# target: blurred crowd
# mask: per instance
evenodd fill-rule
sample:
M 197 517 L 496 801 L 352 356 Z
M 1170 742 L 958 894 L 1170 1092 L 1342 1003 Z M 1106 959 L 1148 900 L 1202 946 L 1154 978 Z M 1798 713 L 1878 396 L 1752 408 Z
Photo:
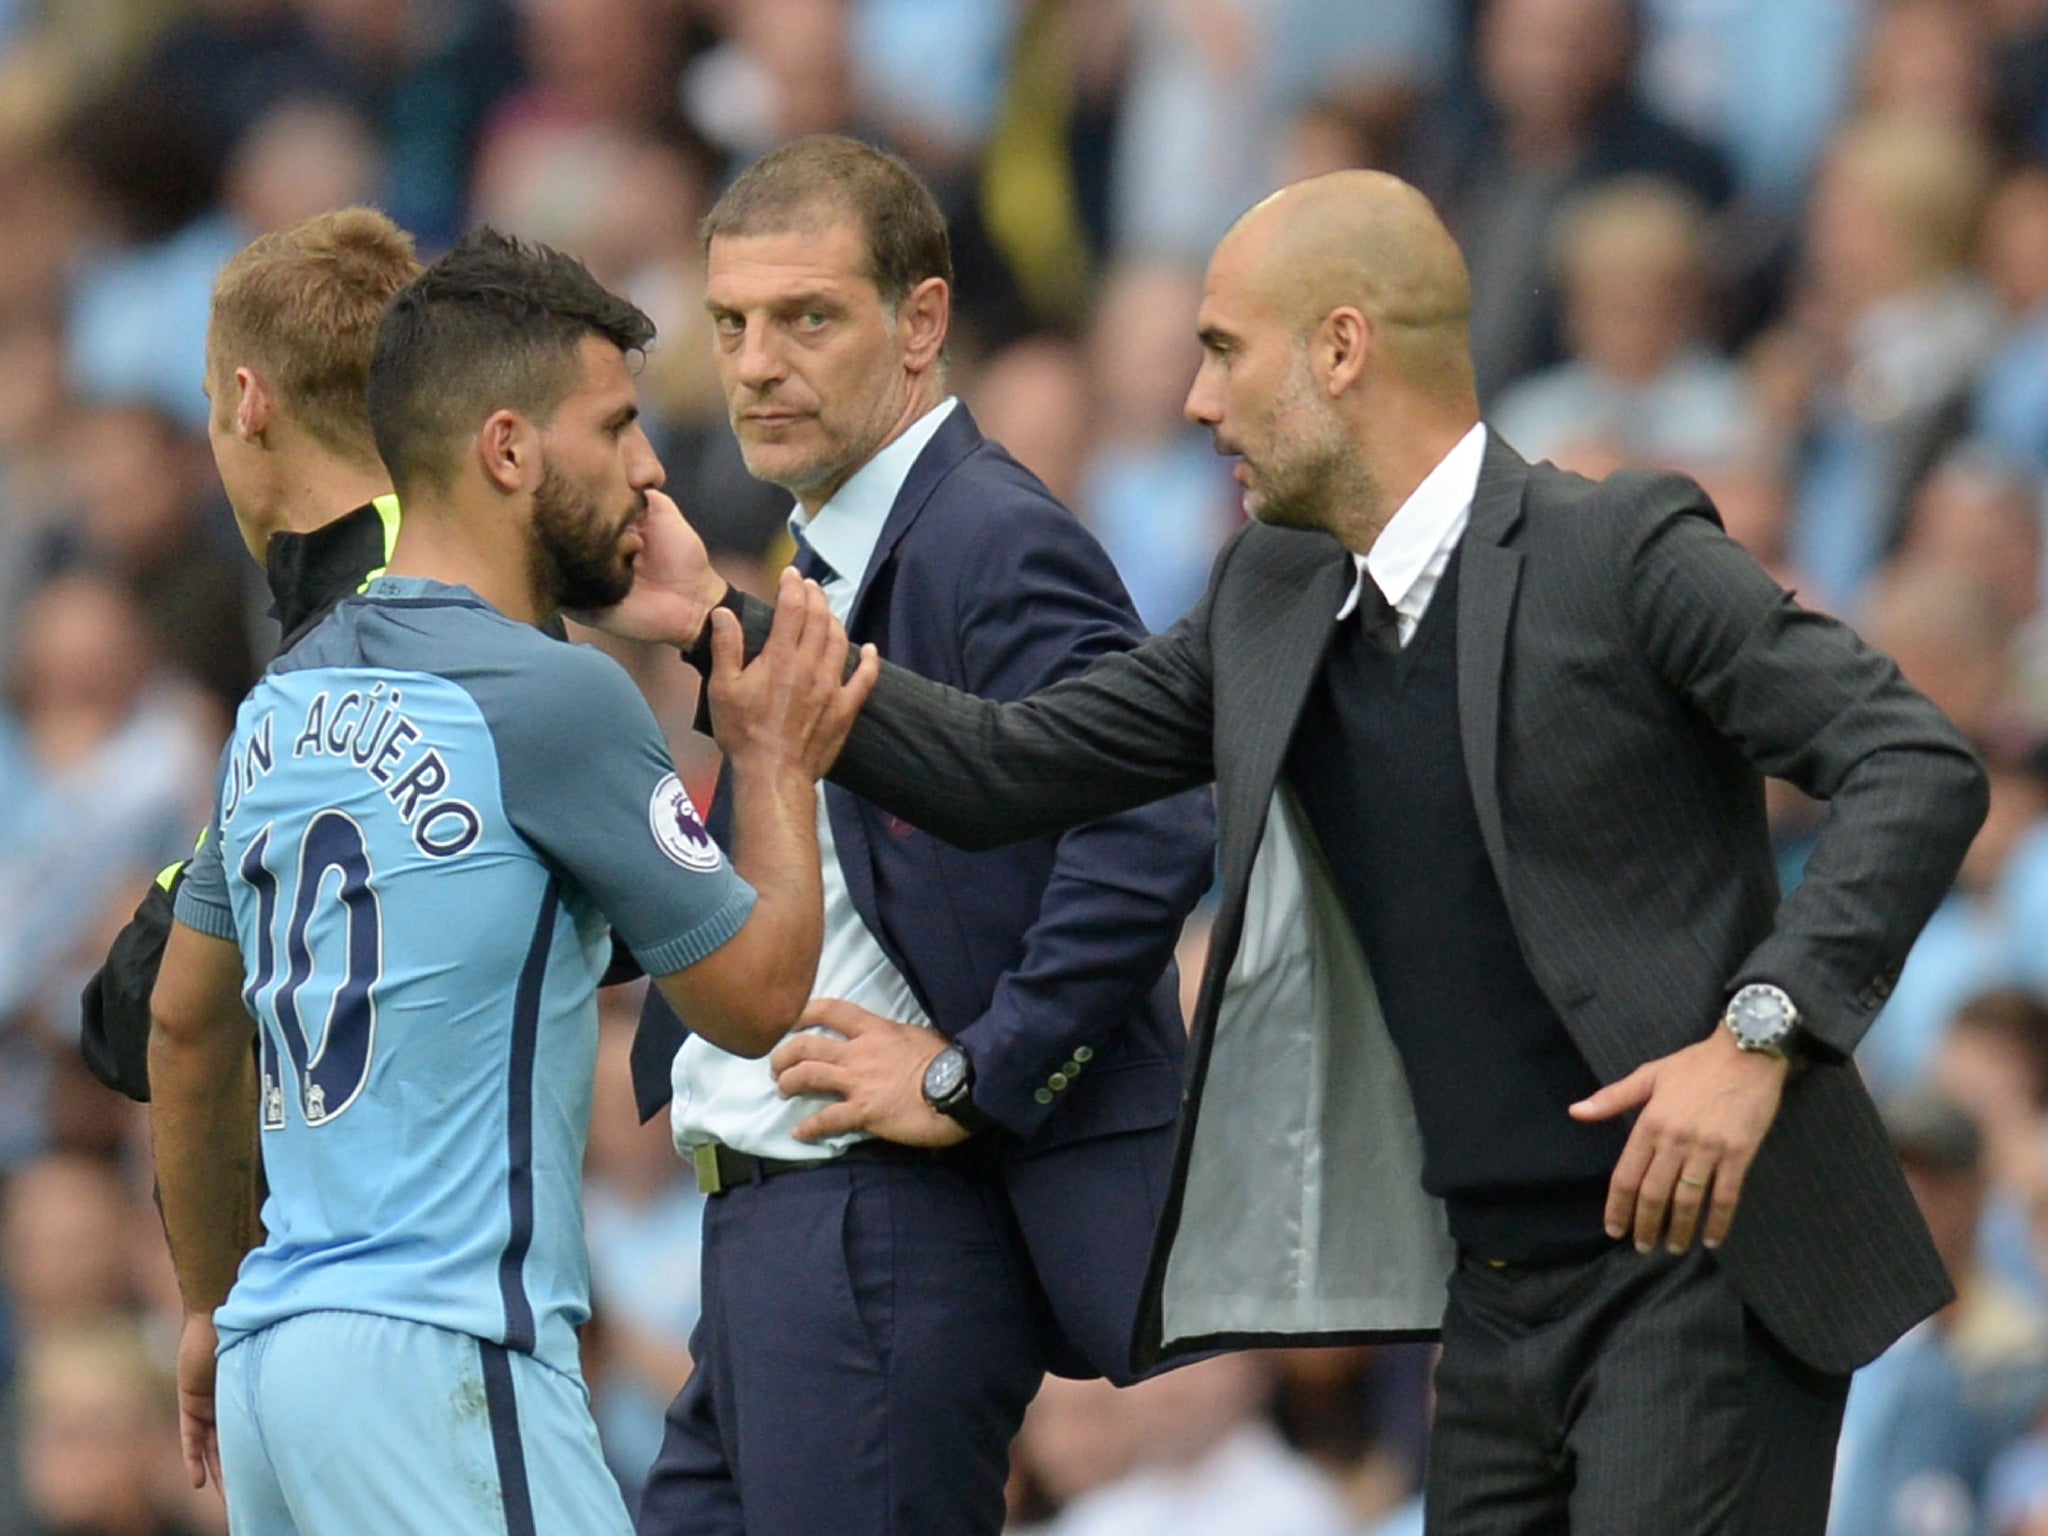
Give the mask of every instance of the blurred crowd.
M 93 1084 L 76 1061 L 77 991 L 157 871 L 190 847 L 228 715 L 275 643 L 261 580 L 237 543 L 208 458 L 201 358 L 213 274 L 253 235 L 353 201 L 381 205 L 435 251 L 477 220 L 574 251 L 662 326 L 641 376 L 643 404 L 678 498 L 743 585 L 787 559 L 786 499 L 748 480 L 726 427 L 701 306 L 696 220 L 731 171 L 794 134 L 843 129 L 897 148 L 931 181 L 951 219 L 958 267 L 952 381 L 979 419 L 1099 533 L 1154 627 L 1184 610 L 1240 514 L 1223 462 L 1181 417 L 1204 257 L 1235 214 L 1282 181 L 1348 165 L 1396 169 L 1435 197 L 1474 268 L 1474 349 L 1488 417 L 1517 449 L 1596 476 L 1641 465 L 1697 476 L 1737 537 L 1807 602 L 1855 622 L 1960 724 L 1993 769 L 1992 816 L 1871 1035 L 1863 1065 L 1962 1295 L 1859 1378 L 1844 1431 L 1835 1528 L 1844 1536 L 2048 1536 L 2048 561 L 2048 0 L 0 0 L 0 961 L 0 1536 L 164 1536 L 225 1530 L 216 1498 L 183 1488 L 168 1383 L 178 1299 L 151 1201 L 142 1113 Z M 1429 1350 L 1412 1346 L 1219 1357 L 1129 1391 L 1050 1380 L 1016 1449 L 1015 1527 L 1049 1536 L 1392 1536 L 1421 1529 L 1414 1498 L 1428 1408 Z M 660 1126 L 636 1125 L 624 1064 L 638 999 L 607 995 L 587 1182 L 595 1309 L 585 1351 L 607 1452 L 629 1490 L 654 1454 L 663 1405 L 688 1370 L 700 1205 Z M 670 657 L 626 652 L 699 786 L 715 764 L 688 732 L 694 689 Z M 1772 814 L 1788 883 L 1823 810 L 1773 786 Z

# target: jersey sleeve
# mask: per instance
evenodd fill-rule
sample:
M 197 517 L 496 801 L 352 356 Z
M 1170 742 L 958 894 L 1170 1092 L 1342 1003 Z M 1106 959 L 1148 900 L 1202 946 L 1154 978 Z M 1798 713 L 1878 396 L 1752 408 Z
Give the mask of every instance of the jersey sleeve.
M 222 755 L 222 770 L 213 811 L 175 892 L 174 914 L 177 920 L 206 935 L 231 942 L 237 941 L 230 894 L 222 854 L 219 790 L 224 781 L 232 746 L 232 739 Z
M 706 958 L 740 930 L 756 899 L 707 833 L 676 771 L 653 713 L 621 667 L 594 648 L 556 643 L 523 680 L 515 698 L 480 700 L 497 746 L 505 811 L 516 830 L 593 900 L 649 975 L 677 972 Z

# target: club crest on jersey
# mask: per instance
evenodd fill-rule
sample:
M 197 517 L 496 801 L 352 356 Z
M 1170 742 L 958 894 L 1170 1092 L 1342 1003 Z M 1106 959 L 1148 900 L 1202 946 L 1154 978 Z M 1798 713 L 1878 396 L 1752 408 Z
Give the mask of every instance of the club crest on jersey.
M 678 776 L 671 774 L 662 779 L 653 791 L 649 808 L 650 827 L 655 840 L 666 856 L 683 867 L 701 872 L 716 870 L 722 862 L 722 855 L 700 820 L 693 804 Z

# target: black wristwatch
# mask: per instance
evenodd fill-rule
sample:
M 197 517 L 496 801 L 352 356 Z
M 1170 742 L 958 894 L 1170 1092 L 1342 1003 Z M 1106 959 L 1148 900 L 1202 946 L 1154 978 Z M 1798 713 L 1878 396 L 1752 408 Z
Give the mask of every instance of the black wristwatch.
M 928 1064 L 922 1079 L 923 1096 L 930 1107 L 954 1120 L 973 1136 L 991 1128 L 997 1123 L 975 1105 L 972 1094 L 974 1075 L 972 1060 L 960 1045 L 950 1042 Z

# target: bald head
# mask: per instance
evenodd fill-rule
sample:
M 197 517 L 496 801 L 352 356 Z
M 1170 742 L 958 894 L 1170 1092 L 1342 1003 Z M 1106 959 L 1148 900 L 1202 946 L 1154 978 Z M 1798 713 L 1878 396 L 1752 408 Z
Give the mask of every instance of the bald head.
M 1382 371 L 1426 391 L 1463 399 L 1474 394 L 1469 349 L 1470 281 L 1462 253 L 1427 198 L 1410 184 L 1380 171 L 1345 170 L 1295 183 L 1269 196 L 1241 217 L 1218 248 L 1217 258 L 1243 260 L 1249 283 L 1300 336 L 1307 337 L 1336 309 L 1354 307 L 1370 321 Z

